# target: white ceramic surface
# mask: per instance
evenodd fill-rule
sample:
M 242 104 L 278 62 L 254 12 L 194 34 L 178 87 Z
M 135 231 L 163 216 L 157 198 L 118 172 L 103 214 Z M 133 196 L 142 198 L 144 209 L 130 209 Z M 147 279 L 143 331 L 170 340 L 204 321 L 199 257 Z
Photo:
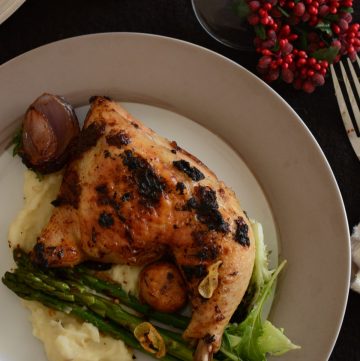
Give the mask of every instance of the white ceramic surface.
M 286 103 L 259 79 L 231 61 L 210 51 L 181 41 L 151 35 L 123 34 L 99 34 L 70 39 L 41 47 L 12 60 L 0 67 L 0 133 L 20 117 L 32 100 L 45 91 L 65 95 L 73 105 L 84 105 L 89 96 L 96 94 L 109 95 L 118 100 L 153 105 L 182 115 L 198 124 L 169 113 L 169 124 L 160 115 L 161 109 L 129 105 L 141 110 L 155 129 L 183 144 L 219 172 L 221 177 L 236 189 L 245 208 L 258 213 L 255 199 L 261 199 L 263 210 L 255 215 L 269 230 L 274 225 L 259 185 L 266 196 L 274 217 L 280 239 L 280 257 L 288 259 L 288 265 L 280 280 L 270 319 L 277 325 L 283 327 L 290 338 L 303 348 L 282 357 L 283 361 L 293 360 L 322 361 L 327 360 L 336 339 L 342 320 L 347 298 L 350 266 L 349 238 L 345 212 L 339 191 L 331 171 L 318 145 L 302 122 Z M 18 299 L 1 286 L 0 329 L 0 360 L 40 360 L 39 345 L 32 339 L 29 325 L 26 321 L 26 312 L 19 307 Z M 1 274 L 11 266 L 11 260 L 7 247 L 6 230 L 8 223 L 20 206 L 22 182 L 20 162 L 5 152 L 0 161 L 0 186 Z
M 3 22 L 15 12 L 25 1 L 26 0 L 0 0 L 0 24 Z

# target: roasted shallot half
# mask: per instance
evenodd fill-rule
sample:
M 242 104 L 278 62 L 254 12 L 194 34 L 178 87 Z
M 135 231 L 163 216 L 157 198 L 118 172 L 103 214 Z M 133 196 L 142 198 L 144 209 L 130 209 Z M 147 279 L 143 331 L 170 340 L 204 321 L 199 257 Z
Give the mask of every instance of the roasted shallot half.
M 62 168 L 68 159 L 72 145 L 79 134 L 80 130 L 79 123 L 73 108 L 63 97 L 45 93 L 35 100 L 28 108 L 23 119 L 21 141 L 19 153 L 26 166 L 37 172 L 44 174 L 54 172 Z

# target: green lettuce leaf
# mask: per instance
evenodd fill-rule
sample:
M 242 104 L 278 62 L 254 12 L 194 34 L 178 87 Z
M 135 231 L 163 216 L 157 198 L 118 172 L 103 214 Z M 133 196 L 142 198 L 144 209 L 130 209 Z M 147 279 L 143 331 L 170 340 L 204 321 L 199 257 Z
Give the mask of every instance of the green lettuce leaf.
M 284 334 L 282 329 L 277 328 L 268 321 L 263 319 L 263 309 L 266 302 L 272 293 L 273 286 L 279 274 L 286 264 L 285 260 L 278 266 L 276 270 L 270 271 L 268 267 L 268 254 L 264 242 L 261 224 L 253 221 L 252 226 L 255 235 L 256 249 L 256 254 L 254 268 L 250 284 L 252 300 L 250 303 L 249 311 L 245 319 L 240 324 L 234 323 L 229 324 L 224 333 L 223 340 L 220 351 L 227 359 L 237 361 L 266 361 L 267 354 L 274 355 L 280 355 L 290 350 L 299 348 L 290 341 Z
M 276 328 L 270 321 L 266 320 L 263 324 L 263 334 L 259 337 L 258 342 L 260 348 L 263 353 L 267 353 L 271 355 L 278 356 L 282 355 L 287 352 L 291 350 L 297 349 L 300 347 L 293 344 L 284 334 L 284 329 Z

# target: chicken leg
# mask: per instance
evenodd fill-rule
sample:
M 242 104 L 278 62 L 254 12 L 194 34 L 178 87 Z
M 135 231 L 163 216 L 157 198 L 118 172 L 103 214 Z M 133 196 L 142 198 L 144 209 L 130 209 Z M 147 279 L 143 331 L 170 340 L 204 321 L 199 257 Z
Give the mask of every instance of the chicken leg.
M 73 152 L 72 159 L 67 166 L 59 195 L 53 203 L 55 207 L 48 225 L 43 230 L 33 251 L 33 258 L 39 263 L 49 267 L 72 266 L 86 260 L 137 265 L 143 265 L 163 257 L 172 258 L 183 275 L 192 305 L 192 319 L 183 335 L 185 339 L 199 342 L 195 359 L 211 359 L 212 353 L 219 349 L 224 329 L 241 300 L 251 277 L 255 253 L 255 245 L 250 225 L 234 193 L 222 182 L 200 161 L 177 145 L 160 136 L 127 113 L 119 104 L 104 97 L 94 97 L 77 145 Z

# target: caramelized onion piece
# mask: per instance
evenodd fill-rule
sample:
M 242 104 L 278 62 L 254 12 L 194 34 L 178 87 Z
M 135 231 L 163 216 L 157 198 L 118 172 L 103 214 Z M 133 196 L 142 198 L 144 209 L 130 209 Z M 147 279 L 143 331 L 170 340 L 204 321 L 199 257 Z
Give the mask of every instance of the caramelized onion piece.
M 44 174 L 53 172 L 62 168 L 68 159 L 71 147 L 80 132 L 79 123 L 72 106 L 61 97 L 54 95 L 45 93 L 35 100 L 27 110 L 23 121 L 21 147 L 19 152 L 25 164 L 30 168 L 36 171 Z

